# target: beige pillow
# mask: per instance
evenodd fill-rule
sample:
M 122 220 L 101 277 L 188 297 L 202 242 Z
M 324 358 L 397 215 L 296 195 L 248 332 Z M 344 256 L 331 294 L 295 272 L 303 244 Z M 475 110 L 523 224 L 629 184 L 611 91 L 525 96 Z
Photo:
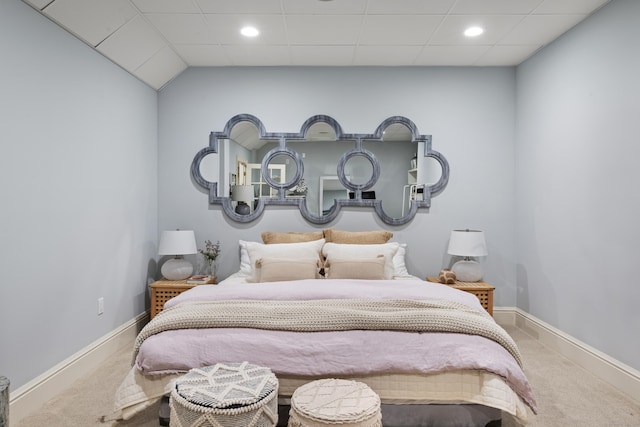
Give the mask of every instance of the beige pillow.
M 261 234 L 262 240 L 264 244 L 285 243 L 296 243 L 312 241 L 318 240 L 323 238 L 323 231 L 311 232 L 270 232 L 268 231 Z
M 394 266 L 393 259 L 399 248 L 399 243 L 395 242 L 381 244 L 348 244 L 326 243 L 322 248 L 322 252 L 329 265 L 338 260 L 368 259 L 375 258 L 379 255 L 384 255 L 385 259 L 384 266 L 384 279 L 392 279 L 394 276 Z
M 379 230 L 355 232 L 345 231 L 333 229 L 324 229 L 324 237 L 327 242 L 350 244 L 383 244 L 393 237 L 393 233 L 383 230 Z
M 287 281 L 320 278 L 319 273 L 319 266 L 320 262 L 318 258 L 300 259 L 274 258 L 262 258 L 256 261 L 255 267 L 257 274 L 257 282 Z
M 378 257 L 365 259 L 341 259 L 325 262 L 325 270 L 327 275 L 327 279 L 352 279 L 375 280 L 381 280 L 385 279 L 384 271 L 385 265 L 385 255 L 379 255 Z
M 249 261 L 248 265 L 250 269 L 248 272 L 247 282 L 258 282 L 258 276 L 255 267 L 255 263 L 258 259 L 267 258 L 302 259 L 320 259 L 324 239 L 298 243 L 283 243 L 265 244 L 257 242 L 243 242 Z

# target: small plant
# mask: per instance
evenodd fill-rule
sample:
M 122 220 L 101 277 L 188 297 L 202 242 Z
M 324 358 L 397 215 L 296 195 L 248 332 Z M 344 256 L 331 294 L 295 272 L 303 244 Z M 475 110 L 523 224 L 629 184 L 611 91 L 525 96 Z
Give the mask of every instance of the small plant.
M 214 244 L 209 240 L 205 240 L 205 249 L 197 249 L 203 256 L 207 261 L 215 261 L 219 255 L 221 251 L 220 246 L 220 242 L 218 241 Z

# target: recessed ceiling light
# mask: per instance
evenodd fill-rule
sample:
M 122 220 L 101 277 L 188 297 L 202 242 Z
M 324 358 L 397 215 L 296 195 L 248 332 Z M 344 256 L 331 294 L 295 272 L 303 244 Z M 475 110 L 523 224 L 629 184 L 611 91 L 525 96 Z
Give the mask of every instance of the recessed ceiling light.
M 479 35 L 483 33 L 485 31 L 480 27 L 470 27 L 464 31 L 464 35 L 468 37 L 474 37 Z
M 241 30 L 241 34 L 247 37 L 257 37 L 255 36 L 259 35 L 259 31 L 255 27 L 247 26 L 248 27 L 243 27 Z

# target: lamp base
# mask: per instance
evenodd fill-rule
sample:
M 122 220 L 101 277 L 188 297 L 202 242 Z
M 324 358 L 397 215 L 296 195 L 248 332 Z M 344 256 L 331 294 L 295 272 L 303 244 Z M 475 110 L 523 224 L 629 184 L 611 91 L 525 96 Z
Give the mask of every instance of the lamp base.
M 456 280 L 466 282 L 476 282 L 481 280 L 483 276 L 483 272 L 482 267 L 478 262 L 471 260 L 462 260 L 457 262 L 453 265 L 451 269 L 456 275 Z
M 193 272 L 193 268 L 192 264 L 188 261 L 182 258 L 173 258 L 168 260 L 163 264 L 161 268 L 161 272 L 164 278 L 168 280 L 181 280 L 186 279 L 191 276 Z

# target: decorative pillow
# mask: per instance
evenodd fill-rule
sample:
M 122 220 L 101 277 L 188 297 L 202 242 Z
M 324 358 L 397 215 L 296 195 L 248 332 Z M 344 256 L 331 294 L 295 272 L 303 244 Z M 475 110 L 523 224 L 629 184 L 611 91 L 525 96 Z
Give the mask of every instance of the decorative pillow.
M 384 279 L 392 279 L 394 275 L 394 270 L 393 259 L 399 248 L 399 243 L 393 242 L 382 244 L 347 244 L 327 243 L 323 246 L 322 251 L 325 258 L 330 265 L 337 260 L 370 259 L 382 254 L 385 258 L 384 275 Z
M 394 273 L 394 277 L 414 277 L 408 271 L 405 262 L 406 249 L 407 243 L 400 243 L 397 251 L 393 258 Z
M 267 232 L 262 233 L 261 237 L 264 244 L 283 243 L 297 243 L 318 240 L 323 238 L 323 231 L 311 232 Z
M 393 237 L 393 233 L 387 231 L 381 230 L 354 232 L 331 229 L 324 229 L 324 237 L 327 242 L 347 244 L 383 244 Z
M 308 259 L 320 259 L 320 254 L 325 241 L 321 239 L 313 241 L 298 243 L 276 243 L 267 245 L 262 243 L 256 242 L 240 241 L 241 247 L 241 266 L 240 270 L 247 275 L 247 282 L 257 282 L 258 278 L 254 267 L 257 260 L 263 258 Z M 246 251 L 246 258 L 248 258 L 248 266 L 243 264 L 242 249 L 243 245 Z
M 263 282 L 284 281 L 320 278 L 319 273 L 320 260 L 316 257 L 307 259 L 267 258 L 263 258 L 256 260 L 255 267 L 257 274 L 257 282 Z
M 385 279 L 384 271 L 385 265 L 385 255 L 380 255 L 374 258 L 356 259 L 338 259 L 325 263 L 325 269 L 328 279 L 353 279 L 376 280 L 381 280 Z

